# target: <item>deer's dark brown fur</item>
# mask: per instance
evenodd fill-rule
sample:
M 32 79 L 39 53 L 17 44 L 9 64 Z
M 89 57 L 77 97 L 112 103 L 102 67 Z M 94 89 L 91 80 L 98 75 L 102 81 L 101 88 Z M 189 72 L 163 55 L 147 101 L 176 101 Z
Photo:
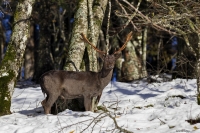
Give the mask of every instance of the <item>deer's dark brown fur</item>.
M 92 107 L 91 108 L 92 102 L 92 98 L 101 94 L 104 88 L 107 86 L 111 79 L 113 70 L 115 63 L 115 61 L 120 57 L 120 53 L 121 49 L 120 50 L 111 55 L 105 55 L 104 53 L 102 58 L 104 61 L 102 69 L 100 72 L 93 72 L 89 71 L 85 72 L 65 71 L 59 70 L 54 70 L 47 72 L 41 76 L 40 81 L 41 88 L 43 93 L 44 93 L 48 96 L 42 101 L 42 105 L 46 114 L 49 114 L 52 106 L 59 96 L 65 99 L 71 99 L 83 97 L 84 99 L 84 106 L 86 111 L 91 111 Z M 83 34 L 82 35 L 83 39 L 87 42 L 89 43 Z M 131 36 L 132 35 L 129 35 L 129 39 L 127 39 L 126 43 L 130 40 Z

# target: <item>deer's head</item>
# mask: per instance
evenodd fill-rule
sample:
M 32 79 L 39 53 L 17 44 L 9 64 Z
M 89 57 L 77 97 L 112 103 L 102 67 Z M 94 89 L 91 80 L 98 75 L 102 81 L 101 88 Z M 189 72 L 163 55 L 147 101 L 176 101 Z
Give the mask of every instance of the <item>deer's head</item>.
M 107 52 L 102 51 L 96 48 L 86 37 L 83 33 L 81 33 L 82 39 L 83 41 L 91 45 L 93 48 L 94 49 L 99 53 L 100 57 L 104 62 L 104 66 L 103 64 L 104 69 L 109 69 L 109 70 L 114 68 L 115 62 L 120 56 L 121 55 L 121 51 L 126 47 L 127 42 L 131 40 L 132 36 L 132 32 L 131 32 L 127 35 L 125 43 L 123 45 L 120 49 L 116 51 L 112 54 L 111 55 L 107 54 Z
M 91 45 L 93 48 L 94 49 L 99 53 L 100 57 L 103 61 L 103 66 L 101 72 L 101 77 L 103 78 L 107 76 L 114 67 L 115 65 L 116 60 L 120 57 L 121 53 L 121 52 L 126 46 L 127 42 L 131 40 L 132 36 L 132 32 L 130 32 L 127 36 L 126 40 L 122 47 L 118 50 L 116 51 L 112 54 L 111 55 L 107 54 L 107 52 L 102 51 L 96 48 L 86 37 L 83 33 L 81 34 L 82 38 L 83 41 Z

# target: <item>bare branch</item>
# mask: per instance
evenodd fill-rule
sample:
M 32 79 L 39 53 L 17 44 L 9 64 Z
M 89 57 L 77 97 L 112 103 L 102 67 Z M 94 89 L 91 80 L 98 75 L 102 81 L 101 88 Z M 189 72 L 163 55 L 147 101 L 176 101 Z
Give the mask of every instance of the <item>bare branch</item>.
M 128 21 L 124 24 L 126 25 L 122 27 L 124 28 L 120 29 L 122 30 L 126 28 L 127 25 L 128 27 L 128 25 L 131 21 L 132 26 L 133 24 L 134 30 L 135 28 L 138 32 L 139 30 L 135 25 L 132 20 L 136 15 L 137 13 L 137 11 L 135 11 L 134 14 L 133 13 L 130 17 L 126 17 L 128 18 Z M 119 5 L 122 9 L 125 14 L 125 16 L 128 16 L 128 14 L 124 8 L 121 3 L 120 4 L 118 0 L 115 0 Z M 139 1 L 136 8 L 138 10 L 141 3 L 141 0 L 139 0 Z M 116 14 L 118 17 L 117 13 Z M 124 16 L 123 14 L 122 16 Z
M 135 12 L 137 12 L 140 16 L 141 17 L 144 19 L 145 19 L 146 23 L 146 25 L 151 24 L 152 26 L 153 27 L 167 32 L 171 34 L 175 34 L 176 33 L 167 29 L 162 26 L 156 25 L 158 24 L 152 23 L 151 17 L 150 19 L 148 16 L 146 16 L 140 11 L 131 4 L 126 0 L 121 0 L 130 6 L 131 8 L 135 10 Z

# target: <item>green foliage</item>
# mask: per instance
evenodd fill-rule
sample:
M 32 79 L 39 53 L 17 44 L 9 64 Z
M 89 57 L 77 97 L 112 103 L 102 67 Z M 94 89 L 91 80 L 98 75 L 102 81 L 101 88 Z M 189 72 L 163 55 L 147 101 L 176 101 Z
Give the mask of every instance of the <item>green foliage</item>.
M 13 62 L 15 59 L 15 53 L 16 53 L 15 49 L 13 45 L 9 44 L 6 54 L 0 65 L 1 74 L 4 73 L 6 73 L 5 77 L 3 74 L 0 78 L 0 116 L 3 115 L 10 114 L 11 98 L 10 93 L 10 89 L 9 91 L 8 85 L 11 81 L 11 79 L 12 81 L 15 77 L 16 79 L 15 74 L 13 70 L 6 71 L 5 69 L 11 68 L 10 67 L 10 62 Z M 4 67 L 6 68 L 3 68 Z

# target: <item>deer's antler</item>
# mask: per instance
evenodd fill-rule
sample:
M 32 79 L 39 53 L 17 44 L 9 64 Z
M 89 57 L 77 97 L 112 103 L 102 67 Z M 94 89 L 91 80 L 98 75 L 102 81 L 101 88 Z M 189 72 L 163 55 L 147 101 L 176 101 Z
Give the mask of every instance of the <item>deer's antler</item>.
M 102 54 L 106 54 L 106 52 L 100 50 L 93 45 L 86 37 L 83 33 L 81 33 L 82 39 L 83 41 L 89 44 L 98 52 Z M 127 35 L 126 40 L 122 47 L 117 51 L 114 52 L 114 54 L 123 50 L 126 46 L 127 42 L 131 40 L 132 38 L 132 31 Z
M 106 52 L 100 50 L 93 45 L 86 37 L 83 33 L 81 33 L 82 39 L 83 41 L 89 44 L 98 52 L 102 54 L 106 54 Z
M 126 45 L 128 42 L 129 41 L 132 39 L 132 31 L 127 35 L 126 40 L 122 47 L 118 50 L 114 52 L 114 54 L 123 50 L 126 46 Z

